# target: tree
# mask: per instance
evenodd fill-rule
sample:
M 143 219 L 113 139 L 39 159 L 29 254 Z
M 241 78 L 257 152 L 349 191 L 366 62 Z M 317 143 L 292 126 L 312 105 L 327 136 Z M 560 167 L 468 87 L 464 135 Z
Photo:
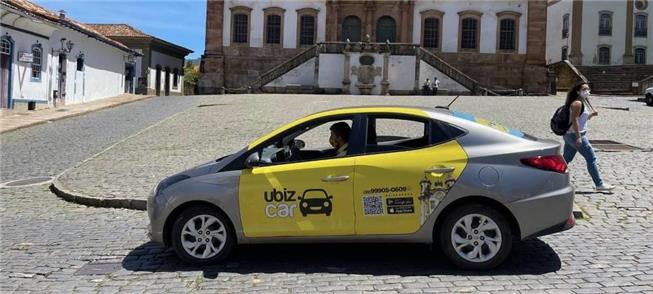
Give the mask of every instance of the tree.
M 187 61 L 185 66 L 184 69 L 184 88 L 189 90 L 184 94 L 194 94 L 197 92 L 195 91 L 199 78 L 199 69 L 191 62 L 193 61 Z

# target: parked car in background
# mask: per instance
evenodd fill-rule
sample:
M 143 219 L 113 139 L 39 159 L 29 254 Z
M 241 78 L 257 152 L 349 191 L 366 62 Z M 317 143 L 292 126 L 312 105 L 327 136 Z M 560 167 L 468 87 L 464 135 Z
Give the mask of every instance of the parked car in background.
M 653 87 L 649 87 L 651 88 L 647 88 L 645 92 L 645 101 L 648 106 L 653 106 Z

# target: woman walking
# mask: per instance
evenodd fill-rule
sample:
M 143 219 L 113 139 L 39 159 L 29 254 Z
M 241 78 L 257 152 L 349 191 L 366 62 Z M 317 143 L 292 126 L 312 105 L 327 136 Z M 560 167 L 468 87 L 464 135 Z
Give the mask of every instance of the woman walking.
M 599 173 L 596 161 L 597 159 L 594 151 L 587 137 L 587 122 L 592 118 L 598 115 L 589 102 L 590 89 L 588 84 L 582 83 L 574 87 L 568 92 L 565 105 L 570 111 L 570 115 L 571 127 L 564 136 L 565 144 L 563 154 L 565 161 L 568 163 L 572 161 L 577 151 L 585 158 L 588 171 L 595 185 L 596 191 L 604 192 L 611 191 L 614 187 L 606 183 L 604 183 Z

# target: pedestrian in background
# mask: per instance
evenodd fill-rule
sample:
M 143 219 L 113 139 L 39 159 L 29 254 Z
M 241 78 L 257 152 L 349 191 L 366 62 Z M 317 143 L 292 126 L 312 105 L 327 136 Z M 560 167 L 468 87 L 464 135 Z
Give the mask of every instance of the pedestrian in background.
M 432 95 L 437 95 L 438 90 L 440 83 L 440 82 L 437 77 L 434 77 L 434 79 L 432 85 L 432 91 L 433 91 Z
M 426 79 L 423 85 L 422 90 L 422 95 L 425 96 L 429 95 L 431 90 L 431 82 L 429 78 L 426 78 Z
M 613 186 L 603 182 L 598 169 L 596 155 L 591 145 L 587 136 L 587 124 L 589 120 L 598 115 L 598 112 L 593 108 L 589 102 L 590 90 L 589 85 L 585 83 L 581 83 L 572 88 L 567 95 L 565 106 L 569 109 L 570 113 L 569 119 L 571 123 L 571 127 L 563 137 L 565 142 L 563 154 L 564 158 L 567 163 L 571 162 L 578 151 L 586 160 L 587 169 L 594 183 L 596 191 L 603 192 L 611 191 L 614 187 Z

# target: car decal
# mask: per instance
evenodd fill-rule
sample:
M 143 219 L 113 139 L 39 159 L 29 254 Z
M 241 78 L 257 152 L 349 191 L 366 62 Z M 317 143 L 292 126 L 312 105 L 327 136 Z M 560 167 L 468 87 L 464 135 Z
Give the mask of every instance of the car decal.
M 524 133 L 518 130 L 506 127 L 502 125 L 485 119 L 479 118 L 473 115 L 463 112 L 453 111 L 452 114 L 456 117 L 477 123 L 482 125 L 487 126 L 505 133 L 521 138 L 525 137 Z

